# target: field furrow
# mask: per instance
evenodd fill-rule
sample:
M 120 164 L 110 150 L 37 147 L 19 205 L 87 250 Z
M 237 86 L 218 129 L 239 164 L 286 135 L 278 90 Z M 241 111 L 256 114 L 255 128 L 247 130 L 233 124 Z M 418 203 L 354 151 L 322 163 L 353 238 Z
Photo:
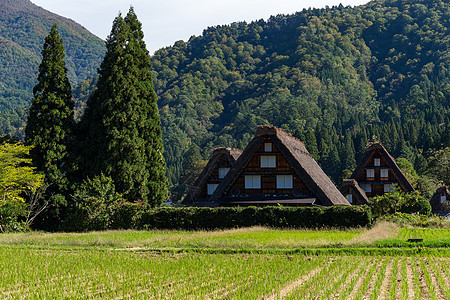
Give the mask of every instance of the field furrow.
M 283 299 L 292 291 L 302 286 L 305 282 L 309 282 L 315 278 L 316 274 L 322 272 L 323 268 L 323 265 L 322 265 L 313 270 L 294 281 L 283 287 L 278 291 L 275 292 L 270 295 L 262 297 L 262 299 L 271 300 L 279 299 Z
M 338 299 L 353 299 L 354 293 L 352 297 L 351 295 L 352 293 L 358 290 L 359 287 L 362 283 L 364 279 L 363 275 L 367 274 L 368 270 L 369 262 L 369 260 L 365 259 L 360 262 L 360 263 L 357 270 L 351 275 L 351 277 L 346 283 L 341 290 L 338 291 Z
M 373 276 L 374 276 L 376 270 L 380 265 L 381 267 L 381 263 L 378 258 L 374 258 L 374 259 L 373 263 L 369 264 L 364 274 L 360 277 L 348 299 L 361 299 L 368 288 Z
M 389 290 L 390 287 L 395 288 L 390 286 L 391 282 L 392 273 L 393 267 L 393 262 L 391 258 L 388 258 L 389 261 L 387 265 L 384 273 L 384 277 L 381 282 L 380 288 L 378 294 L 378 299 L 387 299 Z M 383 277 L 382 274 L 381 277 Z
M 345 288 L 345 285 L 350 282 L 353 274 L 357 274 L 361 265 L 361 258 L 358 258 L 350 261 L 352 262 L 347 267 L 341 266 L 342 273 L 334 280 L 333 284 L 328 286 L 324 291 L 321 296 L 322 298 L 327 299 L 336 299 L 339 295 L 340 291 Z

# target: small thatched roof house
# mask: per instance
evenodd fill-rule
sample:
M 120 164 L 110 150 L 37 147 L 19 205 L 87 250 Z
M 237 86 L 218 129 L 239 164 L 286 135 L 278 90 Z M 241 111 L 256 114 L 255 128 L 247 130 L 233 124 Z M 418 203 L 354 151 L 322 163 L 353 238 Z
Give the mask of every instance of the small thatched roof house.
M 349 203 L 353 205 L 360 205 L 369 204 L 369 201 L 367 196 L 365 192 L 361 189 L 356 180 L 352 179 L 344 179 L 343 182 L 341 190 L 342 194 L 346 197 Z
M 368 197 L 385 194 L 384 193 L 391 191 L 393 184 L 397 184 L 404 192 L 412 192 L 414 189 L 397 164 L 395 160 L 381 144 L 382 143 L 372 143 L 368 148 L 363 158 L 353 173 L 350 178 L 356 180 L 358 184 L 364 191 Z
M 350 205 L 309 153 L 302 142 L 281 129 L 270 126 L 258 126 L 255 136 L 245 149 L 230 171 L 212 195 L 211 200 L 217 202 L 221 205 L 269 205 L 273 204 L 292 205 L 318 205 L 322 206 L 341 205 Z
M 433 195 L 431 199 L 430 200 L 430 204 L 432 208 L 432 212 L 436 214 L 439 214 L 444 213 L 444 209 L 443 204 L 450 200 L 450 193 L 449 189 L 445 186 L 440 186 Z
M 210 197 L 220 183 L 221 183 L 233 164 L 234 164 L 241 154 L 242 150 L 234 148 L 225 148 L 223 147 L 214 149 L 213 153 L 209 161 L 197 179 L 193 186 L 191 186 L 186 197 L 183 201 L 183 204 L 187 205 L 206 206 L 214 206 L 218 204 L 211 203 Z

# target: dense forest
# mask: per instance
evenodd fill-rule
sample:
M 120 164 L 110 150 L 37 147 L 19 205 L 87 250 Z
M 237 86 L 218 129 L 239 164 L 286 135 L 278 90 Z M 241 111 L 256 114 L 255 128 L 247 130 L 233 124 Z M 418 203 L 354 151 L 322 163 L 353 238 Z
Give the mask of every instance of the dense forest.
M 380 140 L 393 156 L 405 158 L 420 175 L 427 171 L 429 158 L 438 150 L 450 146 L 449 120 L 450 116 L 450 3 L 438 0 L 386 0 L 372 2 L 360 7 L 338 7 L 304 10 L 292 15 L 279 15 L 249 23 L 242 22 L 205 29 L 201 36 L 194 36 L 188 42 L 178 41 L 173 46 L 158 50 L 153 57 L 155 90 L 158 94 L 169 179 L 176 197 L 180 198 L 192 179 L 192 172 L 201 160 L 207 160 L 213 147 L 230 146 L 243 149 L 252 137 L 257 124 L 271 124 L 282 128 L 304 141 L 309 150 L 336 184 L 353 169 L 362 156 L 369 141 Z
M 64 41 L 67 55 L 65 60 L 70 82 L 74 86 L 87 79 L 95 76 L 97 70 L 103 57 L 105 50 L 104 42 L 100 39 L 75 22 L 52 13 L 34 4 L 28 0 L 0 0 L 0 134 L 9 133 L 23 138 L 23 129 L 27 115 L 27 111 L 32 98 L 32 90 L 36 82 L 39 64 L 41 60 L 41 49 L 44 38 L 48 33 L 53 23 L 57 23 Z

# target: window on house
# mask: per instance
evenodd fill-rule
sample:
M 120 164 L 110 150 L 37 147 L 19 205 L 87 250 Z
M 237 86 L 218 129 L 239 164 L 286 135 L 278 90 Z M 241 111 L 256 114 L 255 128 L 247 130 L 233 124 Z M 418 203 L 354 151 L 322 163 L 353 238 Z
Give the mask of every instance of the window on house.
M 352 194 L 347 194 L 347 199 L 350 204 L 352 204 L 353 200 L 352 198 Z
M 446 201 L 446 196 L 444 195 L 445 196 L 441 196 L 441 203 L 447 202 Z
M 373 169 L 367 169 L 367 177 L 370 178 L 374 178 L 375 176 L 375 170 Z
M 261 156 L 261 167 L 264 168 L 272 168 L 276 167 L 276 156 Z
M 223 179 L 227 174 L 229 172 L 230 168 L 219 168 L 219 179 Z
M 392 185 L 390 184 L 384 184 L 384 191 L 385 193 L 390 192 L 393 190 L 392 187 Z
M 220 184 L 207 184 L 207 195 L 212 195 L 218 186 Z
M 292 189 L 293 187 L 293 175 L 277 175 L 277 188 L 280 189 L 284 188 L 287 189 Z
M 264 146 L 264 151 L 267 152 L 272 152 L 272 143 L 265 143 Z
M 246 175 L 245 178 L 245 188 L 248 189 L 260 189 L 261 187 L 261 175 Z
M 361 186 L 363 190 L 367 193 L 373 192 L 372 191 L 372 189 L 370 184 L 362 184 L 362 186 Z
M 374 166 L 380 166 L 380 158 L 374 158 Z
M 380 175 L 380 177 L 385 178 L 389 177 L 388 174 L 388 169 L 381 169 L 380 172 L 381 170 Z

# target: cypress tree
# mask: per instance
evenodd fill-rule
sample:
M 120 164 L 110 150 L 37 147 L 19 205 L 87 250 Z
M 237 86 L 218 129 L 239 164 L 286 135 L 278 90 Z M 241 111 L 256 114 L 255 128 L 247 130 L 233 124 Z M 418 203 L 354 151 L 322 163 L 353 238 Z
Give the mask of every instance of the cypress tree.
M 113 27 L 106 43 L 107 52 L 99 70 L 99 78 L 96 89 L 88 101 L 87 109 L 82 121 L 82 126 L 88 133 L 85 142 L 84 167 L 90 177 L 102 173 L 113 178 L 117 190 L 130 200 L 142 200 L 155 207 L 160 204 L 168 197 L 167 180 L 165 173 L 165 161 L 163 155 L 161 124 L 158 111 L 156 95 L 152 81 L 150 57 L 143 40 L 142 26 L 131 7 L 125 19 L 120 15 L 114 20 Z
M 72 100 L 70 83 L 67 77 L 67 71 L 64 60 L 65 56 L 63 42 L 59 35 L 56 24 L 54 24 L 49 34 L 45 39 L 42 54 L 42 61 L 39 67 L 38 82 L 33 90 L 34 98 L 30 106 L 28 120 L 25 130 L 26 138 L 25 137 L 26 144 L 33 146 L 30 155 L 37 170 L 43 172 L 52 192 L 60 192 L 67 189 L 68 183 L 66 175 L 68 162 L 68 145 L 71 137 L 73 125 L 73 109 L 74 105 Z

